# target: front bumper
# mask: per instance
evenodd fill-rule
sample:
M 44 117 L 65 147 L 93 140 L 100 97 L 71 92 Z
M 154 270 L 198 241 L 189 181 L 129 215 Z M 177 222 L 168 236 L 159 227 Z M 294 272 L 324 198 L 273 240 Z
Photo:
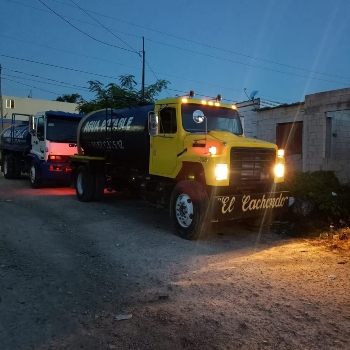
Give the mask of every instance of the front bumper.
M 57 162 L 44 162 L 42 165 L 42 175 L 43 179 L 48 180 L 70 182 L 71 174 L 71 170 L 70 163 L 64 162 L 63 163 Z
M 264 193 L 241 195 L 224 195 L 211 197 L 209 207 L 209 212 L 210 220 L 220 222 L 260 216 L 266 212 L 271 213 L 279 213 L 287 211 L 289 203 L 289 192 L 283 191 L 280 192 Z

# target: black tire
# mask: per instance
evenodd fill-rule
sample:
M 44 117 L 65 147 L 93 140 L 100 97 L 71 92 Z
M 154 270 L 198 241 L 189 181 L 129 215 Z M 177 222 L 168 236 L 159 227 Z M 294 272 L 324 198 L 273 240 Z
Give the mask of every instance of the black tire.
M 13 158 L 11 155 L 7 155 L 4 157 L 3 166 L 3 170 L 5 179 L 12 179 L 15 177 L 15 173 L 14 162 Z
M 95 177 L 93 173 L 88 170 L 86 166 L 81 166 L 77 169 L 76 184 L 76 194 L 79 200 L 80 201 L 85 202 L 89 202 L 93 200 L 94 199 L 95 189 Z
M 40 188 L 42 185 L 42 177 L 41 170 L 38 164 L 33 161 L 32 160 L 30 167 L 29 176 L 31 187 L 35 189 Z
M 96 173 L 95 176 L 95 188 L 93 198 L 94 201 L 101 201 L 103 197 L 104 193 L 105 185 L 105 178 L 104 174 L 98 173 Z
M 195 240 L 205 233 L 204 226 L 206 222 L 206 213 L 208 206 L 208 197 L 202 185 L 195 181 L 182 181 L 176 185 L 172 192 L 170 202 L 170 215 L 172 223 L 180 237 L 189 240 Z
M 264 228 L 269 226 L 275 221 L 276 215 L 276 214 L 269 211 L 266 211 L 265 213 L 258 217 L 248 218 L 244 220 L 244 223 L 248 226 L 252 228 Z
M 14 158 L 14 178 L 19 179 L 21 178 L 22 174 L 22 164 L 21 159 L 17 158 Z

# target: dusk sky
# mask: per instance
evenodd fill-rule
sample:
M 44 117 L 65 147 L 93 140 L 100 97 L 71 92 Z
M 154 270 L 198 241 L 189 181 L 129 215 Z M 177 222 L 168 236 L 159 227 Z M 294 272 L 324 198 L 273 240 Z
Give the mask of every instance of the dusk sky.
M 105 84 L 118 82 L 118 75 L 132 74 L 141 87 L 142 60 L 139 54 L 142 50 L 142 35 L 145 39 L 146 64 L 146 84 L 153 84 L 157 78 L 170 81 L 167 91 L 162 92 L 159 98 L 185 94 L 192 89 L 198 98 L 222 95 L 226 103 L 245 101 L 252 91 L 258 91 L 256 97 L 280 103 L 291 103 L 304 100 L 306 94 L 350 87 L 349 65 L 350 61 L 350 0 L 280 0 L 222 1 L 100 0 L 0 0 L 1 29 L 0 34 L 0 63 L 2 67 L 2 93 L 6 95 L 54 100 L 58 95 L 80 93 L 87 101 L 94 96 L 87 89 L 89 80 L 98 80 Z

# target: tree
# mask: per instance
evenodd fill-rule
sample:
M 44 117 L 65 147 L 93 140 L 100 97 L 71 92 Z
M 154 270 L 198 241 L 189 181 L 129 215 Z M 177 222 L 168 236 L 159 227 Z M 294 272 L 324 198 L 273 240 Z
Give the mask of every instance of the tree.
M 56 98 L 56 101 L 65 102 L 74 103 L 78 103 L 82 100 L 82 96 L 79 94 L 75 93 L 73 94 L 65 94 L 60 96 Z
M 92 81 L 88 81 L 89 85 L 89 90 L 95 94 L 95 98 L 90 101 L 80 100 L 78 108 L 79 112 L 84 113 L 88 113 L 95 110 L 106 108 L 126 108 L 131 106 L 154 103 L 156 96 L 164 89 L 166 89 L 169 82 L 163 79 L 157 80 L 156 83 L 150 85 L 145 88 L 144 99 L 142 99 L 142 91 L 136 88 L 137 83 L 134 79 L 134 75 L 120 75 L 119 80 L 120 84 L 110 83 L 106 86 L 97 80 Z

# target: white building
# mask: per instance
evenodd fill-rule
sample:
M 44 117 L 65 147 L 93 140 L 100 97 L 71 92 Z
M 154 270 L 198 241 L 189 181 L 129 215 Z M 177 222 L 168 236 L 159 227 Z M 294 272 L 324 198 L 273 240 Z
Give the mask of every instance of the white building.
M 3 94 L 2 98 L 3 116 L 3 121 L 0 120 L 0 132 L 2 128 L 4 129 L 11 124 L 12 116 L 14 114 L 27 114 L 31 115 L 41 111 L 46 111 L 50 110 L 67 112 L 72 113 L 78 113 L 77 108 L 79 104 L 63 102 L 44 100 L 30 98 L 26 98 L 11 96 L 4 96 Z M 24 116 L 16 116 L 16 120 L 24 120 L 27 118 Z
M 336 90 L 307 95 L 304 102 L 282 105 L 270 108 L 255 108 L 256 106 L 244 107 L 237 109 L 244 116 L 245 136 L 252 137 L 275 143 L 281 148 L 285 149 L 287 172 L 300 171 L 304 172 L 322 170 L 334 171 L 339 180 L 343 183 L 350 181 L 350 88 Z

